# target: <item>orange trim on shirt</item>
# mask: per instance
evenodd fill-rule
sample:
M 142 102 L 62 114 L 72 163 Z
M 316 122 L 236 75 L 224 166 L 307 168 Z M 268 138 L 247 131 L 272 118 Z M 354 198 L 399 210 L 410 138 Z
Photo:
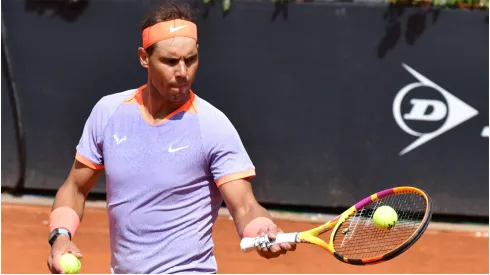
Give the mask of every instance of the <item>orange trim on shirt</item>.
M 140 87 L 128 98 L 124 101 L 125 103 L 130 104 L 134 104 L 143 105 L 142 92 L 141 94 L 142 90 L 148 85 L 145 84 Z
M 76 153 L 75 159 L 81 163 L 87 166 L 92 169 L 97 170 L 101 170 L 105 168 L 103 167 L 105 166 L 96 164 L 89 160 L 84 157 L 78 153 Z
M 225 176 L 217 180 L 216 183 L 218 187 L 226 183 L 239 179 L 250 178 L 256 176 L 255 169 L 251 169 L 251 170 L 240 172 Z

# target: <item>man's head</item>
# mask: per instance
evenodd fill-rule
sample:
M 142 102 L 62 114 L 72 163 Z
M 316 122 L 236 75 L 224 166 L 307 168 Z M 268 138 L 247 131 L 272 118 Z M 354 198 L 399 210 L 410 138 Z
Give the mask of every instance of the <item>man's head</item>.
M 141 65 L 148 70 L 148 76 L 151 83 L 158 91 L 164 99 L 174 101 L 184 101 L 188 99 L 190 86 L 193 83 L 198 66 L 198 58 L 197 29 L 194 23 L 191 22 L 191 14 L 188 5 L 166 4 L 146 15 L 141 27 L 143 39 L 143 46 L 138 49 Z

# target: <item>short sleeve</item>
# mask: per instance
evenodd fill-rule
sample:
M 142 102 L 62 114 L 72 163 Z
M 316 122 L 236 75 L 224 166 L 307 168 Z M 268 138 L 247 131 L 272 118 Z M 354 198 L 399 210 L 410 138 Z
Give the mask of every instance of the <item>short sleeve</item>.
M 111 118 L 118 109 L 120 105 L 140 90 L 138 89 L 132 89 L 117 93 L 104 96 L 95 104 L 84 126 L 81 138 L 77 147 L 76 159 L 80 162 L 95 170 L 100 170 L 104 168 L 103 151 L 103 144 L 105 128 Z
M 205 123 L 210 127 L 213 125 L 212 129 L 208 129 L 204 130 L 203 133 L 208 133 L 203 139 L 205 142 L 205 147 L 207 150 L 210 170 L 218 187 L 228 182 L 239 179 L 246 178 L 252 178 L 256 175 L 254 166 L 246 150 L 236 129 L 224 114 L 219 114 L 218 116 L 214 116 L 212 123 Z
M 93 109 L 84 126 L 81 138 L 77 147 L 76 159 L 80 162 L 95 170 L 100 170 L 104 168 L 103 161 L 103 153 L 102 148 L 103 132 L 105 127 L 103 109 L 103 105 L 97 104 Z

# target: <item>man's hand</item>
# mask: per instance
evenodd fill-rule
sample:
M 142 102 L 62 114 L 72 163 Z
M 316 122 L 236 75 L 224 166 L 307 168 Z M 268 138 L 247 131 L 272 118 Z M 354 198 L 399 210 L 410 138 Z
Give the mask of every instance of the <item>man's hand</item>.
M 296 244 L 282 243 L 278 244 L 274 244 L 269 248 L 266 247 L 262 248 L 256 248 L 259 255 L 267 259 L 279 257 L 281 254 L 285 254 L 289 251 L 293 251 L 296 250 Z M 270 241 L 275 240 L 277 234 L 284 233 L 274 224 L 267 226 L 259 229 L 258 235 L 262 237 L 267 235 Z
M 277 234 L 282 232 L 273 221 L 267 210 L 258 203 L 253 194 L 250 181 L 247 179 L 239 179 L 220 185 L 220 191 L 228 209 L 233 219 L 240 237 L 263 237 L 267 235 L 270 240 L 275 240 Z M 270 248 L 257 248 L 258 254 L 266 259 L 275 258 L 290 251 L 296 250 L 296 244 L 281 243 L 283 244 L 273 244 Z
M 64 254 L 71 253 L 80 259 L 83 257 L 81 253 L 74 243 L 70 241 L 69 237 L 65 235 L 60 235 L 53 244 L 50 255 L 49 256 L 47 262 L 48 267 L 52 274 L 65 274 L 60 264 L 60 257 Z

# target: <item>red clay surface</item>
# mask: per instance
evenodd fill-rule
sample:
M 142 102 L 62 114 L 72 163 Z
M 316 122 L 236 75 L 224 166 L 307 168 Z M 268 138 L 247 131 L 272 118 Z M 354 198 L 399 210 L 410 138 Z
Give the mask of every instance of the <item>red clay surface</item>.
M 427 231 L 418 242 L 406 252 L 391 261 L 371 266 L 353 266 L 340 262 L 327 252 L 316 246 L 305 244 L 298 245 L 297 250 L 275 259 L 267 260 L 260 257 L 254 252 L 247 254 L 241 252 L 239 248 L 239 240 L 232 221 L 225 217 L 220 217 L 214 227 L 215 253 L 220 273 L 485 273 L 489 274 L 489 239 L 485 237 L 476 237 L 475 233 Z M 50 248 L 47 242 L 48 227 L 46 223 L 51 207 L 41 206 L 31 206 L 2 204 L 1 253 L 1 273 L 49 273 L 46 263 Z M 110 257 L 108 223 L 105 210 L 86 208 L 83 221 L 75 239 L 75 243 L 83 253 L 81 273 L 110 273 Z M 300 231 L 314 227 L 319 224 L 276 220 L 277 224 L 285 231 Z

